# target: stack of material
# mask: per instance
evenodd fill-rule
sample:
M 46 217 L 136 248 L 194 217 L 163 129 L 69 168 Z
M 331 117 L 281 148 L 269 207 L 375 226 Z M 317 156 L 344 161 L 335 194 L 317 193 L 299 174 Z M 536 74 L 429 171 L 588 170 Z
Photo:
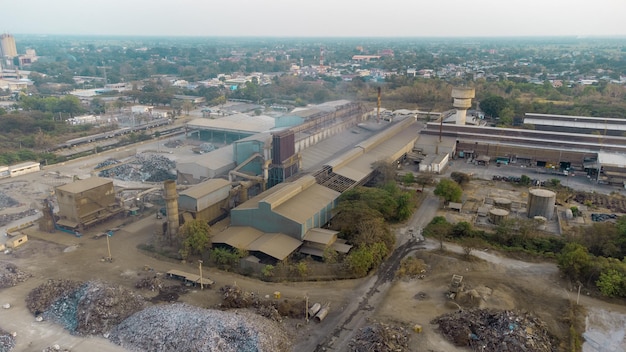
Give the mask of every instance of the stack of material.
M 136 156 L 132 162 L 118 165 L 108 169 L 100 171 L 98 176 L 103 177 L 109 177 L 125 181 L 163 182 L 163 181 L 176 178 L 175 170 L 176 166 L 175 162 L 161 155 L 145 154 L 141 154 Z M 117 164 L 119 162 L 113 159 L 109 159 L 97 165 L 96 168 Z
M 71 332 L 81 335 L 106 333 L 130 315 L 142 309 L 145 305 L 144 298 L 122 287 L 111 286 L 100 282 L 91 282 L 83 283 L 67 280 L 49 280 L 48 282 L 39 286 L 29 293 L 26 300 L 28 309 L 35 315 L 41 315 L 45 318 L 56 322 L 62 325 Z
M 362 328 L 361 328 L 355 338 L 349 344 L 350 351 L 357 352 L 375 351 L 384 352 L 397 352 L 408 351 L 408 343 L 409 335 L 408 330 L 400 326 L 390 325 L 382 323 L 375 323 Z
M 148 308 L 131 316 L 120 324 L 111 333 L 110 340 L 132 351 L 175 351 L 238 352 L 267 351 L 278 352 L 289 351 L 289 341 L 286 334 L 276 323 L 247 311 L 228 312 L 204 309 L 184 304 L 179 303 L 171 305 L 159 305 Z
M 249 292 L 243 290 L 237 286 L 226 285 L 219 289 L 222 294 L 222 308 L 247 308 L 258 304 L 258 301 L 253 293 Z
M 0 192 L 0 209 L 2 209 L 16 206 L 20 203 L 19 202 L 7 195 L 2 192 Z
M 16 286 L 18 283 L 26 281 L 31 275 L 18 269 L 18 267 L 12 263 L 4 262 L 0 261 L 0 289 L 10 287 Z
M 554 352 L 558 350 L 558 339 L 550 333 L 546 324 L 532 314 L 518 311 L 483 309 L 475 309 L 455 312 L 443 315 L 435 319 L 430 323 L 439 325 L 439 330 L 445 337 L 458 346 L 468 346 L 475 351 L 522 352 L 530 351 L 537 352 Z
M 0 215 L 0 226 L 4 226 L 16 220 L 18 220 L 26 217 L 29 216 L 37 214 L 39 212 L 35 209 L 29 209 L 16 213 L 8 214 L 4 214 Z M 15 204 L 18 205 L 18 203 Z
M 11 350 L 15 345 L 15 339 L 13 335 L 1 329 L 0 330 L 0 352 L 7 352 Z

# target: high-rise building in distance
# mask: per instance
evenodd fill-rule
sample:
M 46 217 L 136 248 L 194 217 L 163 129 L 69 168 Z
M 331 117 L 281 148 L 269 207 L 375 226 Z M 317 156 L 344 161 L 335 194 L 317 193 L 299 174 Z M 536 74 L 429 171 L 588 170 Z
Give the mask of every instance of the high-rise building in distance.
M 15 41 L 13 35 L 5 33 L 5 34 L 0 35 L 0 56 L 5 57 L 12 58 L 17 56 L 17 53 Z

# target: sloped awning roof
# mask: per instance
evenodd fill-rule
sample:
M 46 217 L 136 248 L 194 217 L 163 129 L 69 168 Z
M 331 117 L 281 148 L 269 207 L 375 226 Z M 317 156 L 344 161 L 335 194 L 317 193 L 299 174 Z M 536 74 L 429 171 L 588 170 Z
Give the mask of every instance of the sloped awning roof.
M 251 227 L 235 226 L 227 229 L 212 237 L 211 241 L 215 244 L 225 244 L 232 247 L 244 250 L 261 252 L 278 260 L 283 260 L 302 245 L 302 242 L 290 236 L 280 233 L 264 233 Z

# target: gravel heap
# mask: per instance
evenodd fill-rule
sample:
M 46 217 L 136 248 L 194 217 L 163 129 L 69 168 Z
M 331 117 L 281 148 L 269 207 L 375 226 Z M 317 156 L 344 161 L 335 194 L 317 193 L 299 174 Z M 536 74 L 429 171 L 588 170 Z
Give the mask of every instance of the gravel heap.
M 175 179 L 176 175 L 171 171 L 176 169 L 175 162 L 162 155 L 144 154 L 138 154 L 133 162 L 121 164 L 120 162 L 114 159 L 109 159 L 97 165 L 95 169 L 102 167 L 118 164 L 120 164 L 109 169 L 100 171 L 97 176 L 104 177 L 109 177 L 125 181 L 133 181 L 162 182 L 171 179 Z
M 11 263 L 0 261 L 0 289 L 5 288 L 16 286 L 18 283 L 26 281 L 31 275 L 18 269 L 18 267 Z
M 15 345 L 15 338 L 10 333 L 0 329 L 0 352 L 7 352 L 11 350 Z
M 26 299 L 28 309 L 35 315 L 41 315 L 46 319 L 54 321 L 62 325 L 73 334 L 83 335 L 107 333 L 115 326 L 132 314 L 144 308 L 145 302 L 142 297 L 120 286 L 113 286 L 95 281 L 84 283 L 67 280 L 50 280 L 30 292 Z
M 135 351 L 150 351 L 154 352 L 169 351 L 237 352 L 288 351 L 290 346 L 286 333 L 275 323 L 250 312 L 244 311 L 229 312 L 205 309 L 180 303 L 169 305 L 156 305 L 134 314 L 125 320 L 112 331 L 109 339 L 123 347 Z
M 400 326 L 390 325 L 378 322 L 360 329 L 356 336 L 349 344 L 349 351 L 354 352 L 365 352 L 369 351 L 386 352 L 399 352 L 408 351 L 408 345 L 409 335 L 408 330 Z
M 558 350 L 558 339 L 550 333 L 545 323 L 530 313 L 507 310 L 483 309 L 471 309 L 445 314 L 435 319 L 430 323 L 439 325 L 438 329 L 446 338 L 458 346 L 467 346 L 475 351 L 488 352 L 492 351 L 497 352 L 505 351 L 512 352 L 524 352 L 528 351 L 539 352 L 554 352 Z

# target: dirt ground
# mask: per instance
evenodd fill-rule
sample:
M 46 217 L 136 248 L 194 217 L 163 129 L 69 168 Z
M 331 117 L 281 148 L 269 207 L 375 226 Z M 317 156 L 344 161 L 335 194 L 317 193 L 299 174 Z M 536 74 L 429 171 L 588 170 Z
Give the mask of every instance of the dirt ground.
M 33 227 L 21 231 L 29 236 L 30 241 L 10 254 L 0 253 L 0 260 L 8 261 L 33 275 L 29 280 L 14 287 L 0 291 L 0 304 L 11 303 L 11 309 L 0 309 L 0 329 L 18 332 L 15 351 L 39 351 L 54 344 L 75 351 L 121 351 L 125 350 L 101 337 L 82 338 L 71 335 L 58 326 L 48 322 L 36 322 L 25 306 L 24 298 L 29 291 L 50 278 L 81 280 L 98 279 L 130 288 L 151 299 L 158 292 L 134 289 L 138 279 L 176 269 L 198 274 L 199 269 L 197 261 L 187 263 L 155 257 L 136 248 L 138 244 L 149 242 L 160 230 L 161 224 L 153 215 L 142 218 L 118 220 L 87 230 L 81 238 L 62 232 L 44 233 Z M 410 351 L 468 351 L 451 345 L 438 333 L 430 322 L 434 317 L 455 309 L 444 295 L 453 274 L 463 275 L 465 284 L 481 293 L 480 307 L 509 309 L 514 308 L 531 311 L 547 322 L 557 336 L 563 337 L 567 328 L 560 319 L 569 301 L 575 299 L 576 293 L 562 281 L 555 265 L 550 263 L 525 263 L 483 251 L 475 252 L 483 260 L 467 261 L 455 255 L 443 255 L 427 250 L 419 250 L 415 252 L 429 267 L 424 279 L 397 280 L 390 284 L 391 288 L 380 304 L 374 307 L 373 319 L 389 322 L 396 322 L 411 328 L 415 323 L 423 326 L 423 333 L 411 335 Z M 214 307 L 222 301 L 218 288 L 224 285 L 235 285 L 262 296 L 271 296 L 278 290 L 283 298 L 299 299 L 308 296 L 311 303 L 331 304 L 330 314 L 322 324 L 287 319 L 283 324 L 296 340 L 307 339 L 314 340 L 331 326 L 325 326 L 364 294 L 358 289 L 368 279 L 327 282 L 295 283 L 267 283 L 203 266 L 203 274 L 216 282 L 212 289 L 193 288 L 189 293 L 180 296 L 179 301 L 203 307 Z M 586 345 L 585 351 L 626 351 L 623 322 L 626 322 L 626 307 L 619 302 L 615 305 L 583 295 L 580 302 L 588 308 L 589 338 L 595 341 L 609 341 L 610 345 Z M 0 214 L 15 212 L 33 207 L 32 199 L 42 199 L 50 193 L 44 181 L 54 187 L 55 177 L 42 177 L 40 182 L 34 176 L 25 180 L 0 183 L 0 191 L 17 200 L 19 205 L 10 209 L 0 210 Z M 102 260 L 108 256 L 106 237 L 92 237 L 118 225 L 120 229 L 109 240 L 113 262 Z M 525 201 L 523 193 L 498 193 L 483 186 L 493 196 L 518 197 L 520 201 Z M 429 249 L 434 249 L 438 244 L 429 243 Z M 450 250 L 461 251 L 451 245 L 447 245 Z M 474 186 L 479 194 L 482 187 Z

